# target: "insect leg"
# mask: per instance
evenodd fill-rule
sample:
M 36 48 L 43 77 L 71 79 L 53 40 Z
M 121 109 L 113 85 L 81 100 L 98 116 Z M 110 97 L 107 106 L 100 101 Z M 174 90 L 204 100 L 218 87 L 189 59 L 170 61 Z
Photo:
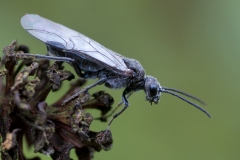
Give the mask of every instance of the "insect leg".
M 77 97 L 82 93 L 85 92 L 99 84 L 103 83 L 108 79 L 106 77 L 99 79 L 99 80 L 92 84 L 88 86 L 76 93 L 65 100 L 63 101 L 62 105 L 64 105 L 73 99 Z
M 119 102 L 118 104 L 113 111 L 109 114 L 108 115 L 96 118 L 93 119 L 98 120 L 104 121 L 102 120 L 106 121 L 108 117 L 112 116 L 123 103 L 123 101 Z M 133 92 L 131 92 L 127 95 L 127 99 L 131 96 Z
M 36 54 L 24 53 L 23 56 L 31 58 L 40 59 L 54 60 L 59 61 L 72 62 L 76 61 L 74 59 L 66 57 L 60 57 L 52 56 L 48 56 Z
M 127 88 L 123 91 L 122 98 L 122 102 L 123 102 L 125 106 L 129 106 L 129 103 L 126 97 L 126 95 L 130 93 L 131 91 L 132 93 L 132 89 L 128 88 Z
M 123 114 L 123 110 L 124 111 L 128 108 L 129 104 L 129 103 L 126 97 L 127 94 L 132 92 L 132 90 L 128 88 L 127 88 L 123 91 L 122 98 L 122 103 L 124 103 L 124 108 L 119 112 L 115 114 L 114 115 L 108 124 L 108 128 L 109 128 L 114 119 L 118 117 L 122 112 Z

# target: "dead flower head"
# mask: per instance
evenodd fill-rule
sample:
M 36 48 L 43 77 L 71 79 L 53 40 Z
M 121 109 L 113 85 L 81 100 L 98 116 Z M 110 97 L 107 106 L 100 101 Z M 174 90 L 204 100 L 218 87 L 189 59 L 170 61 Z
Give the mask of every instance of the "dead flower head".
M 62 106 L 62 101 L 81 89 L 86 80 L 80 78 L 72 83 L 69 89 L 64 96 L 51 105 L 48 105 L 45 101 L 50 93 L 59 90 L 63 81 L 67 80 L 70 81 L 75 78 L 71 72 L 63 70 L 62 62 L 55 62 L 52 66 L 48 60 L 27 59 L 23 54 L 29 52 L 28 47 L 24 46 L 18 46 L 14 40 L 10 45 L 4 48 L 4 55 L 1 60 L 0 83 L 0 123 L 0 132 L 2 140 L 1 149 L 1 158 L 6 160 L 15 159 L 20 159 L 25 160 L 22 147 L 23 143 L 22 139 L 24 135 L 27 137 L 27 145 L 34 145 L 34 152 L 39 152 L 46 155 L 50 155 L 52 159 L 70 159 L 69 154 L 72 148 L 76 148 L 76 153 L 79 159 L 91 159 L 94 151 L 109 150 L 113 142 L 110 130 L 105 130 L 97 132 L 89 130 L 93 118 L 91 114 L 85 112 L 85 109 L 90 108 L 97 109 L 101 111 L 102 116 L 106 115 L 111 108 L 114 99 L 108 94 L 102 91 L 94 93 L 91 99 L 88 92 L 84 93 Z M 39 159 L 37 156 L 33 159 Z

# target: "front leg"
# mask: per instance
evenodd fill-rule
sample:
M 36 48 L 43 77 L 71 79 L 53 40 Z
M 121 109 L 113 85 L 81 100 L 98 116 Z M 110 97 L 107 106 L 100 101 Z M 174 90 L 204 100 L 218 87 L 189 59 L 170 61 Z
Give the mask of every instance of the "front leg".
M 124 107 L 128 107 L 129 105 L 129 103 L 126 97 L 126 95 L 130 93 L 131 91 L 132 93 L 132 90 L 128 88 L 125 88 L 122 95 L 122 101 L 124 105 Z
M 124 104 L 124 108 L 119 112 L 115 114 L 114 115 L 108 124 L 108 128 L 109 128 L 114 119 L 118 117 L 122 112 L 123 114 L 123 111 L 127 109 L 129 105 L 129 103 L 126 97 L 127 94 L 132 92 L 132 90 L 128 88 L 126 88 L 123 92 L 122 97 L 122 101 Z

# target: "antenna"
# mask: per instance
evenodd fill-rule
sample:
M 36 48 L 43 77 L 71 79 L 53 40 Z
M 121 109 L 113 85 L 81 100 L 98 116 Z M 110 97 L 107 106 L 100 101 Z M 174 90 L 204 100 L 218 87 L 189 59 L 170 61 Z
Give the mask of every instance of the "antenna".
M 180 99 L 186 102 L 195 107 L 203 112 L 210 118 L 211 118 L 211 116 L 208 112 L 198 105 L 183 97 L 173 92 L 176 92 L 188 97 L 193 99 L 201 103 L 201 104 L 206 105 L 203 101 L 198 98 L 195 97 L 191 95 L 186 93 L 172 88 L 162 87 L 160 91 L 160 92 L 165 93 L 167 93 L 179 98 Z

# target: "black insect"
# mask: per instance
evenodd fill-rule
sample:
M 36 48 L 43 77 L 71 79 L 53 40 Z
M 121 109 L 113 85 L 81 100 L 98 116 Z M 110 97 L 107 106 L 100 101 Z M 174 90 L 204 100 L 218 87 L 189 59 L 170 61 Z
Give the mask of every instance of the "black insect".
M 199 99 L 186 93 L 174 89 L 161 86 L 157 79 L 151 76 L 146 76 L 144 69 L 138 61 L 133 59 L 127 58 L 105 47 L 80 33 L 54 22 L 34 14 L 27 14 L 21 18 L 22 27 L 35 37 L 45 43 L 50 54 L 55 56 L 46 56 L 29 54 L 29 56 L 33 56 L 37 58 L 52 59 L 60 61 L 65 61 L 72 65 L 79 76 L 87 79 L 90 78 L 96 78 L 100 79 L 93 84 L 86 87 L 82 90 L 64 101 L 63 103 L 66 103 L 80 94 L 99 84 L 103 84 L 107 87 L 115 89 L 120 88 L 125 88 L 122 94 L 122 100 L 124 107 L 119 113 L 115 114 L 109 124 L 110 125 L 113 119 L 122 113 L 129 105 L 128 101 L 126 97 L 127 95 L 139 90 L 144 90 L 146 94 L 146 100 L 152 104 L 153 102 L 157 104 L 162 93 L 168 93 L 177 97 L 192 105 L 202 111 L 210 118 L 210 114 L 198 105 L 184 98 L 177 94 L 178 93 L 193 99 L 203 104 L 205 103 Z

